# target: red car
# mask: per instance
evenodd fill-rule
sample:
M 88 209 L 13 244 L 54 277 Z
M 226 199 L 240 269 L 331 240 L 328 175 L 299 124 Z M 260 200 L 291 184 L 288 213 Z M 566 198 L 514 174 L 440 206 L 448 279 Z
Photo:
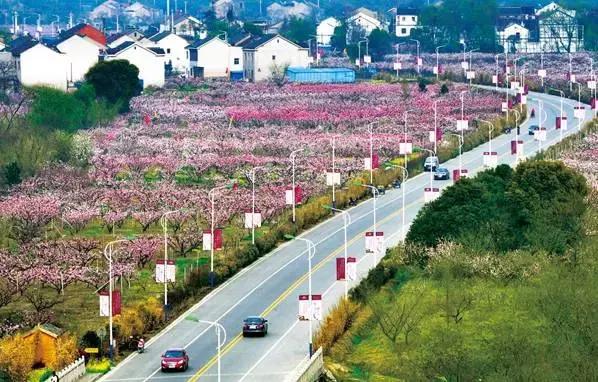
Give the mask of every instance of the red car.
M 176 348 L 167 350 L 161 357 L 161 368 L 163 372 L 171 370 L 182 371 L 186 371 L 188 367 L 189 363 L 189 358 L 187 353 L 185 349 L 180 348 Z

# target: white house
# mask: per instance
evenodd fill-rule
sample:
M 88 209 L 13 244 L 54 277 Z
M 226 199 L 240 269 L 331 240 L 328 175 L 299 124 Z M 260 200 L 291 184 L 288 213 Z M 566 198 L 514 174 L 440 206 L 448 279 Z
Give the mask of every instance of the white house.
M 274 2 L 267 7 L 267 14 L 270 19 L 275 22 L 280 22 L 291 18 L 292 17 L 301 18 L 305 18 L 310 16 L 313 11 L 312 6 L 306 3 L 293 0 L 292 1 Z
M 146 19 L 150 18 L 154 15 L 155 11 L 152 9 L 144 5 L 137 1 L 128 6 L 124 10 L 124 14 L 128 17 L 135 19 Z
M 226 77 L 233 79 L 242 79 L 244 66 L 243 61 L 243 49 L 238 46 L 234 46 L 223 40 L 215 36 L 214 38 L 197 41 L 187 48 L 189 60 L 189 74 L 195 77 L 211 78 Z
M 119 2 L 115 0 L 107 0 L 94 8 L 89 14 L 89 18 L 93 20 L 97 19 L 106 18 L 110 18 L 115 17 L 118 12 L 119 12 L 120 6 Z
M 60 52 L 64 53 L 66 57 L 67 73 L 67 78 L 70 84 L 73 84 L 78 81 L 82 81 L 90 68 L 98 62 L 100 52 L 104 47 L 88 37 L 83 37 L 78 35 L 74 35 L 62 40 L 56 46 Z
M 11 50 L 18 78 L 22 85 L 27 86 L 43 85 L 66 91 L 67 87 L 67 65 L 66 55 L 53 48 L 34 40 L 29 40 L 18 45 Z
M 419 16 L 419 10 L 414 8 L 397 8 L 392 12 L 394 16 L 395 35 L 398 37 L 406 37 L 410 36 L 413 29 L 418 28 Z
M 198 34 L 203 30 L 203 23 L 198 19 L 189 15 L 181 14 L 174 17 L 172 25 L 172 32 L 178 35 L 185 36 L 189 36 L 193 37 Z
M 294 67 L 305 68 L 309 66 L 309 56 L 308 49 L 297 44 L 279 35 L 265 35 L 250 39 L 242 44 L 244 60 L 244 77 L 254 82 L 266 80 L 270 78 L 274 70 L 281 70 L 288 66 Z
M 363 38 L 368 36 L 374 29 L 384 29 L 384 25 L 379 19 L 376 13 L 366 8 L 361 7 L 356 10 L 351 17 L 346 20 L 347 30 L 347 41 L 351 42 L 357 38 Z
M 330 46 L 332 36 L 334 35 L 334 32 L 337 27 L 341 26 L 341 22 L 332 16 L 321 21 L 318 25 L 316 31 L 317 39 L 319 45 L 324 46 Z
M 499 9 L 496 27 L 497 43 L 504 47 L 505 52 L 535 53 L 546 52 L 577 52 L 583 48 L 583 28 L 576 19 L 576 11 L 566 9 L 553 2 L 535 11 L 532 7 L 504 7 Z
M 66 54 L 67 76 L 70 85 L 83 80 L 85 75 L 91 67 L 98 62 L 100 51 L 106 48 L 105 44 L 106 40 L 104 34 L 92 26 L 85 24 L 79 24 L 60 34 L 60 40 L 56 43 L 56 47 L 62 53 Z
M 187 40 L 182 37 L 166 31 L 157 34 L 149 38 L 153 46 L 160 48 L 165 52 L 164 59 L 165 57 L 165 65 L 169 65 L 174 72 L 183 73 L 187 73 L 189 69 L 189 64 L 187 56 L 187 51 L 186 49 L 189 44 Z
M 139 77 L 143 84 L 143 88 L 150 86 L 162 87 L 165 82 L 164 53 L 161 48 L 147 48 L 137 43 L 128 41 L 114 48 L 107 49 L 100 58 L 102 60 L 126 60 L 139 69 Z
M 112 48 L 114 48 L 124 43 L 125 42 L 136 42 L 133 38 L 126 34 L 122 33 L 116 33 L 108 36 L 107 37 L 107 47 Z

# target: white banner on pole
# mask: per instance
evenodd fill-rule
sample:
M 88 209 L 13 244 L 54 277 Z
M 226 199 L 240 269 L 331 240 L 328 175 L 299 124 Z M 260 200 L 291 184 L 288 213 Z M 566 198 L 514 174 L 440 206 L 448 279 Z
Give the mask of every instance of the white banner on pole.
M 597 87 L 597 81 L 595 80 L 591 80 L 587 82 L 587 87 L 592 90 L 595 90 Z
M 457 120 L 457 131 L 463 131 L 468 130 L 468 120 L 466 119 L 462 119 L 464 120 Z
M 496 167 L 498 162 L 498 157 L 497 152 L 484 152 L 483 155 L 483 165 L 486 167 Z
M 164 259 L 160 259 L 156 261 L 155 275 L 155 279 L 157 283 L 164 283 L 165 270 Z M 175 260 L 167 260 L 166 269 L 166 282 L 175 282 L 176 272 Z
M 365 170 L 371 170 L 372 168 L 372 163 L 371 158 L 367 157 L 369 158 L 364 158 L 364 166 Z
M 394 62 L 393 65 L 393 69 L 396 70 L 400 70 L 402 69 L 402 65 L 401 62 Z
M 508 102 L 502 102 L 501 104 L 501 108 L 502 112 L 507 112 L 508 110 Z
M 309 320 L 310 314 L 310 306 L 309 295 L 299 295 L 299 310 L 298 319 L 302 321 Z
M 575 74 L 571 74 L 569 80 L 570 78 L 570 82 L 572 83 L 576 83 L 576 76 Z
M 497 83 L 498 85 L 498 77 L 497 75 L 493 75 L 492 78 L 492 83 L 496 85 Z
M 539 69 L 538 72 L 538 76 L 541 78 L 543 78 L 547 77 L 547 71 L 544 69 Z
M 466 78 L 469 79 L 475 79 L 475 71 L 470 70 L 466 72 Z
M 203 235 L 202 239 L 203 249 L 205 251 L 211 251 L 212 246 L 212 242 L 211 233 L 209 232 L 204 232 Z
M 355 61 L 356 66 L 360 67 L 361 66 L 361 62 L 359 58 L 358 57 Z
M 366 232 L 365 243 L 365 250 L 366 254 L 375 254 L 377 257 L 384 256 L 386 251 L 384 239 L 384 233 L 378 231 L 374 236 L 374 232 Z
M 286 190 L 285 193 L 285 201 L 286 205 L 293 205 L 293 190 Z
M 356 258 L 350 257 L 348 259 L 347 257 L 346 270 L 346 278 L 349 280 L 353 281 L 357 279 L 357 265 Z
M 561 118 L 560 126 L 562 130 L 566 130 L 568 129 L 567 118 L 568 117 L 565 117 Z
M 364 63 L 367 63 L 368 64 L 372 62 L 371 58 L 372 57 L 368 55 L 364 55 L 363 58 Z
M 521 99 L 520 97 L 521 103 L 522 105 L 526 105 L 527 103 L 527 96 L 525 95 L 521 95 Z
M 245 223 L 244 225 L 246 229 L 257 228 L 261 227 L 262 223 L 262 220 L 261 213 L 258 212 L 254 213 L 250 212 L 246 212 L 245 215 Z
M 585 116 L 585 109 L 583 108 L 577 108 L 577 106 L 574 110 L 574 117 L 577 119 L 583 119 Z
M 100 317 L 109 317 L 110 315 L 110 301 L 108 293 L 104 294 L 99 294 L 99 299 Z
M 425 203 L 431 202 L 432 201 L 436 199 L 440 196 L 440 192 L 439 188 L 430 188 L 428 187 L 424 189 L 424 197 Z
M 326 175 L 326 182 L 327 186 L 338 185 L 342 184 L 341 183 L 341 179 L 340 174 L 339 172 L 327 172 Z
M 412 154 L 413 150 L 413 145 L 412 141 L 408 139 L 407 141 L 399 142 L 399 153 L 402 155 L 408 154 L 406 155 Z
M 539 129 L 534 131 L 534 139 L 541 142 L 546 141 L 547 135 L 547 133 L 546 128 L 541 128 Z
M 434 66 L 433 69 L 433 74 L 439 74 L 439 68 L 436 66 Z
M 509 84 L 511 85 L 511 89 L 514 90 L 518 89 L 520 85 L 518 81 L 513 81 Z
M 524 145 L 523 141 L 519 141 L 516 146 L 517 148 L 517 154 L 521 156 L 522 155 L 524 154 Z
M 461 64 L 461 68 L 465 70 L 468 70 L 469 68 L 469 63 L 466 61 L 462 61 Z

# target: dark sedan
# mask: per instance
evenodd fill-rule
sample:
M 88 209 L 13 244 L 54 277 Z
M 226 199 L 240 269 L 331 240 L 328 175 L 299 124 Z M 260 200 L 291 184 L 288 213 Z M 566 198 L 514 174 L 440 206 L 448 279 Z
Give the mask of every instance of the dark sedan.
M 534 135 L 535 131 L 538 131 L 539 130 L 539 126 L 537 125 L 531 125 L 528 129 L 528 134 L 530 135 Z
M 262 317 L 256 316 L 250 316 L 243 321 L 243 336 L 254 335 L 258 335 L 265 336 L 268 331 L 268 320 Z
M 436 169 L 436 170 L 434 173 L 434 179 L 437 180 L 449 180 L 450 178 L 450 174 L 449 170 L 445 168 L 440 167 Z
M 186 371 L 188 367 L 189 363 L 189 358 L 187 353 L 185 349 L 176 348 L 167 350 L 161 357 L 161 371 Z

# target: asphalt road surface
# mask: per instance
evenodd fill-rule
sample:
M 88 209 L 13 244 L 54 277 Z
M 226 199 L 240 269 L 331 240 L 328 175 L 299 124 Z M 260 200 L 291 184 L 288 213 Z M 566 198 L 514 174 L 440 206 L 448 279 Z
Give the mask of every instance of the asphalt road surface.
M 298 294 L 307 294 L 308 260 L 306 242 L 294 240 L 281 246 L 239 273 L 207 296 L 158 335 L 149 341 L 144 354 L 133 354 L 101 379 L 105 382 L 128 381 L 218 381 L 216 327 L 188 320 L 189 316 L 206 321 L 218 321 L 226 330 L 226 339 L 221 352 L 221 381 L 283 381 L 308 354 L 309 322 L 298 320 Z M 312 294 L 323 294 L 324 312 L 339 301 L 345 292 L 345 281 L 336 281 L 335 258 L 344 255 L 343 217 L 339 214 L 299 236 L 314 241 L 317 251 L 312 260 Z M 567 131 L 555 130 L 555 117 L 560 115 L 560 97 L 531 93 L 528 97 L 528 110 L 535 109 L 536 115 L 522 125 L 519 137 L 524 143 L 524 152 L 521 159 L 555 143 L 575 131 L 592 117 L 592 112 L 586 104 L 585 118 L 581 121 L 574 118 L 573 108 L 577 103 L 570 100 L 564 100 L 564 111 L 570 122 Z M 424 203 L 424 188 L 430 185 L 430 173 L 423 173 L 407 181 L 403 186 L 405 190 L 404 206 L 402 201 L 403 189 L 391 190 L 377 199 L 377 220 L 376 231 L 384 231 L 387 248 L 397 244 Z M 365 253 L 365 231 L 373 231 L 373 199 L 348 210 L 352 221 L 348 228 L 349 256 L 357 258 L 358 280 L 379 260 Z M 160 354 L 170 347 L 185 347 L 190 355 L 189 369 L 183 373 L 163 373 L 160 369 Z M 269 334 L 263 338 L 243 338 L 241 334 L 242 319 L 251 315 L 264 315 L 269 321 Z M 499 164 L 514 165 L 517 159 L 510 151 L 511 142 L 517 133 L 513 131 L 492 140 L 492 151 L 497 151 Z M 488 143 L 462 155 L 462 166 L 472 175 L 484 169 L 482 155 L 488 148 Z M 540 143 L 527 133 L 528 124 L 540 124 L 539 117 L 547 132 L 547 140 Z M 441 165 L 451 170 L 459 168 L 460 160 L 456 158 Z M 435 181 L 433 186 L 443 189 L 453 183 L 452 179 L 447 181 Z M 405 227 L 402 226 L 402 207 L 405 208 Z M 539 113 L 541 99 L 545 113 Z M 359 281 L 349 281 L 347 286 L 351 287 Z M 319 323 L 312 321 L 315 329 Z

